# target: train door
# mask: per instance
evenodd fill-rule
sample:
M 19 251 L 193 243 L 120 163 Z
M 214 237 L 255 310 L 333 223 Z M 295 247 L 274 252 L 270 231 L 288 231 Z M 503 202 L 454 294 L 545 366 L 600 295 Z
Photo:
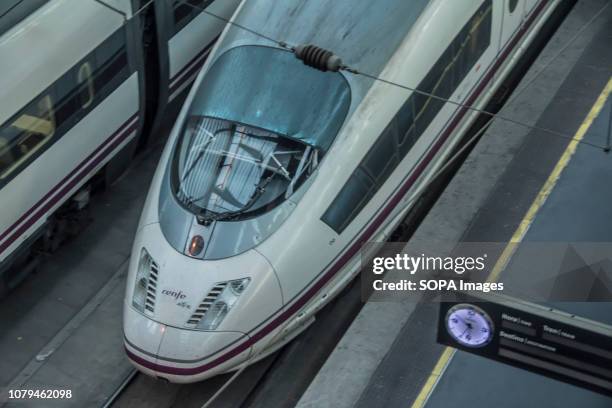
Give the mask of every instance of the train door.
M 127 20 L 133 57 L 136 61 L 139 77 L 140 101 L 140 135 L 138 139 L 136 149 L 141 150 L 147 146 L 158 115 L 164 106 L 160 96 L 160 65 L 159 48 L 160 44 L 157 32 L 156 3 L 164 0 L 156 0 L 152 3 L 147 0 L 131 0 L 132 8 L 134 15 Z
M 503 49 L 504 47 L 520 27 L 523 21 L 526 0 L 503 0 L 503 13 L 502 11 L 503 18 L 500 42 L 500 49 Z
M 132 159 L 138 147 L 143 144 L 143 140 L 146 136 L 143 131 L 147 122 L 146 115 L 147 111 L 145 98 L 149 95 L 145 88 L 145 76 L 144 74 L 146 66 L 142 43 L 143 20 L 143 15 L 142 11 L 135 15 L 142 5 L 142 0 L 125 0 L 120 3 L 116 1 L 110 4 L 122 15 L 127 16 L 124 22 L 124 27 L 126 42 L 127 57 L 131 72 L 137 72 L 138 106 L 138 114 L 137 137 L 133 139 L 110 160 L 105 167 L 104 172 L 104 181 L 107 186 L 115 181 L 125 172 L 132 162 Z

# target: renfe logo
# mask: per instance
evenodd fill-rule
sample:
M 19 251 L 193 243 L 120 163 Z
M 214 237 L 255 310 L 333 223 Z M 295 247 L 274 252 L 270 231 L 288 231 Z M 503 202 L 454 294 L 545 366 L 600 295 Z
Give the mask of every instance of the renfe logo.
M 162 289 L 162 294 L 165 295 L 170 296 L 176 299 L 177 300 L 186 298 L 186 295 L 181 291 L 172 290 L 164 289 L 163 291 Z

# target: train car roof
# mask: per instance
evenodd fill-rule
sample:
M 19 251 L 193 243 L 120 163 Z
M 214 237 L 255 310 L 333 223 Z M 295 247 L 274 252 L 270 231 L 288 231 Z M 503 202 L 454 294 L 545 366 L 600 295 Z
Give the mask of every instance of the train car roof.
M 19 23 L 37 9 L 47 2 L 49 0 L 2 0 L 0 3 L 0 35 L 3 35 L 7 31 Z
M 361 71 L 376 75 L 380 74 L 395 51 L 431 0 L 316 0 L 284 0 L 280 2 L 271 2 L 267 0 L 249 0 L 244 2 L 235 19 L 236 23 L 279 41 L 284 41 L 291 45 L 306 44 L 313 44 L 330 50 L 342 58 L 344 63 Z M 236 46 L 252 44 L 274 46 L 272 42 L 233 25 L 228 31 L 219 49 L 218 56 L 225 51 Z M 351 111 L 358 105 L 372 84 L 372 80 L 364 77 L 349 75 L 348 79 L 350 84 L 353 101 Z

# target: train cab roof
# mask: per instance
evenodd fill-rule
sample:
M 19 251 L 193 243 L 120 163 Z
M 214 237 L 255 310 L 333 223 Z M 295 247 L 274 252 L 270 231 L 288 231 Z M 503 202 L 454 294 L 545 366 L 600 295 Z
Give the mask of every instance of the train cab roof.
M 252 0 L 243 3 L 237 14 L 234 18 L 234 22 L 270 38 L 293 45 L 312 44 L 331 51 L 342 59 L 344 64 L 374 75 L 380 74 L 397 48 L 412 28 L 429 3 L 429 0 L 388 0 L 352 2 L 332 0 L 309 1 L 305 0 L 289 0 L 281 2 L 271 2 L 264 0 Z M 272 42 L 237 26 L 229 27 L 216 55 L 220 56 L 228 49 L 242 45 L 259 45 L 274 46 Z M 350 75 L 348 79 L 351 89 L 351 111 L 358 106 L 372 84 L 372 80 L 366 77 Z

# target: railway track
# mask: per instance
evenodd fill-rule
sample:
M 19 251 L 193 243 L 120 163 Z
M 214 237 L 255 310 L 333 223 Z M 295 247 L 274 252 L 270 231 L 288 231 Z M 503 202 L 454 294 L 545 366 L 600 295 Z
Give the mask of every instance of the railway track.
M 100 408 L 107 408 L 111 407 L 115 403 L 122 393 L 129 385 L 139 374 L 136 369 L 132 369 L 126 377 L 115 391 L 105 402 Z

